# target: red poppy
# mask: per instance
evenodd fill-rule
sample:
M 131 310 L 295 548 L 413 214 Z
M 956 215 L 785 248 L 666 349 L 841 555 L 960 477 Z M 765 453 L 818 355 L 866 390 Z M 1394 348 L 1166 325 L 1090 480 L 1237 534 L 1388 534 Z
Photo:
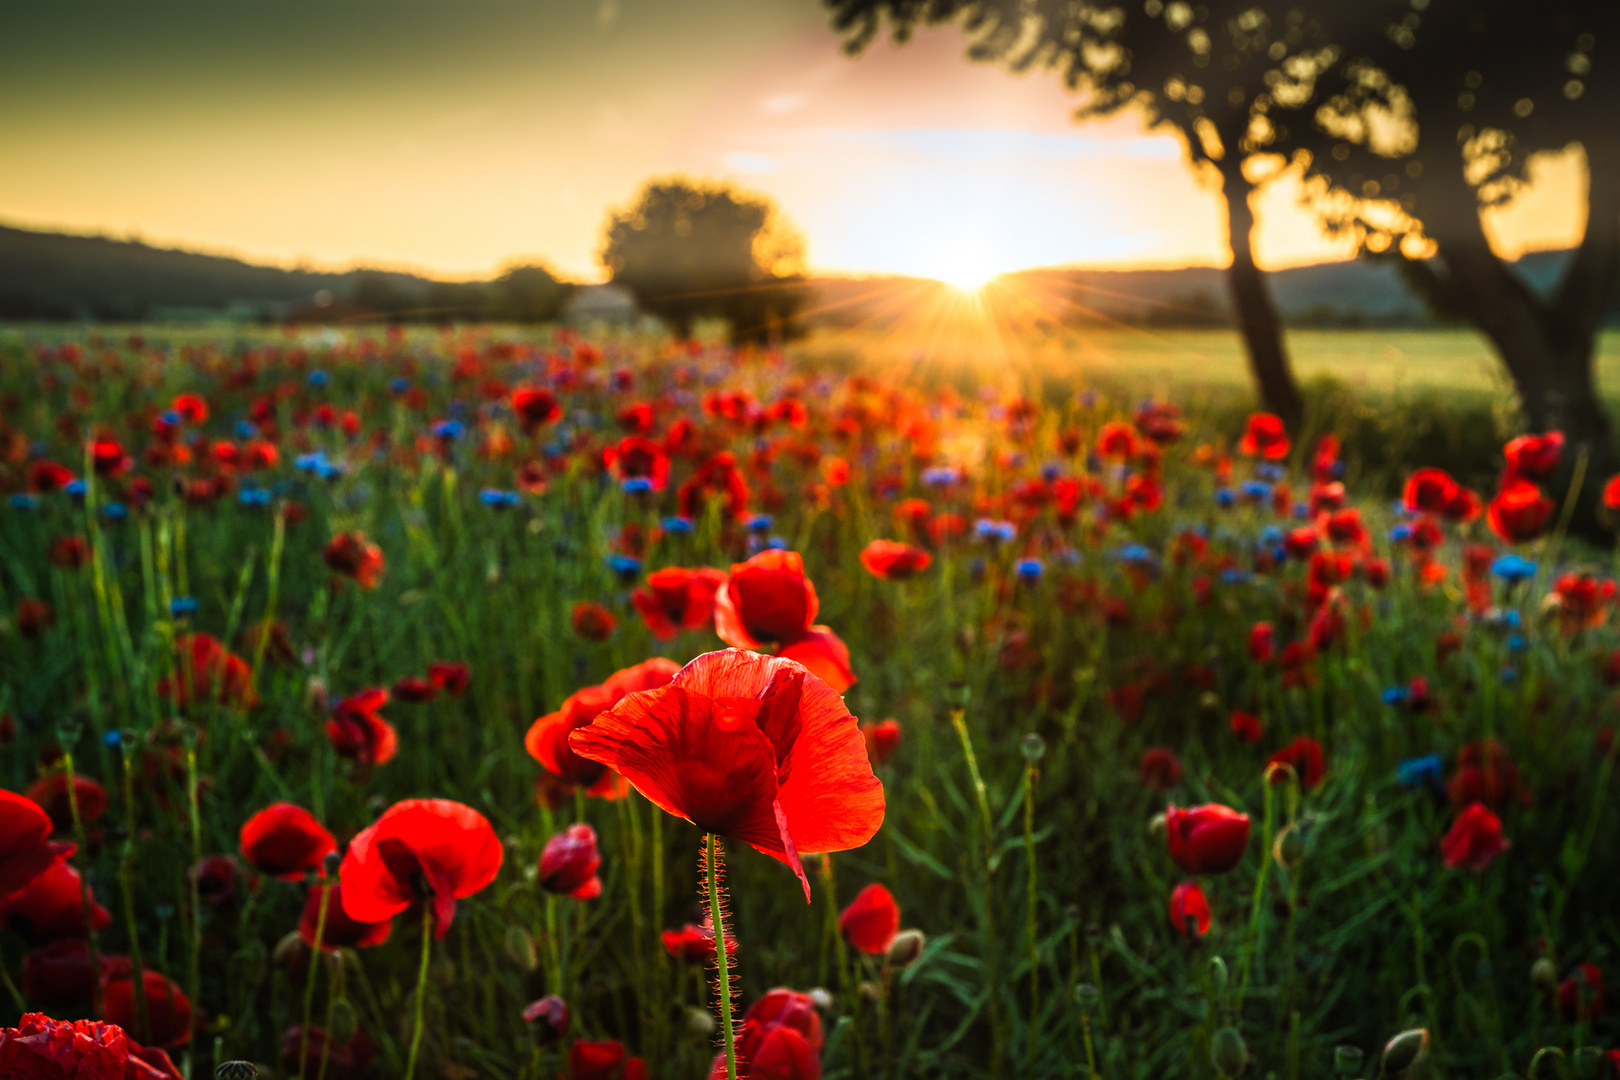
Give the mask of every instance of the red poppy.
M 80 569 L 91 561 L 92 553 L 89 543 L 85 538 L 75 535 L 66 535 L 57 538 L 52 544 L 49 554 L 49 558 L 52 564 L 63 569 Z
M 438 696 L 439 690 L 430 680 L 415 676 L 405 676 L 396 681 L 391 688 L 392 697 L 406 703 L 425 703 L 433 700 Z
M 228 855 L 211 855 L 201 859 L 189 870 L 189 875 L 196 883 L 198 897 L 202 902 L 212 905 L 224 904 L 235 898 L 239 868 L 235 859 Z
M 1245 455 L 1251 457 L 1261 457 L 1267 460 L 1280 460 L 1287 457 L 1291 447 L 1283 421 L 1272 413 L 1251 413 L 1247 420 L 1245 433 L 1239 443 L 1239 450 Z
M 1506 484 L 1490 502 L 1486 511 L 1487 523 L 1495 534 L 1506 543 L 1520 543 L 1535 539 L 1543 534 L 1557 506 L 1534 483 L 1520 480 Z
M 1575 971 L 1561 982 L 1557 989 L 1556 999 L 1558 1008 L 1566 1022 L 1589 1022 L 1601 1018 L 1605 1010 L 1603 974 L 1600 966 L 1588 962 L 1577 965 Z
M 25 638 L 36 639 L 55 624 L 55 614 L 53 608 L 47 603 L 36 598 L 24 598 L 18 601 L 16 609 L 16 623 L 19 631 Z
M 182 393 L 173 399 L 171 407 L 186 422 L 190 424 L 201 424 L 206 422 L 209 412 L 206 400 L 200 395 L 193 393 Z
M 387 567 L 384 556 L 379 546 L 368 540 L 365 533 L 360 531 L 351 531 L 338 534 L 331 539 L 324 549 L 323 556 L 326 565 L 335 572 L 353 579 L 362 589 L 369 590 L 375 588 Z
M 653 689 L 667 684 L 680 668 L 674 661 L 657 657 L 619 671 L 602 684 L 577 691 L 564 700 L 557 710 L 536 720 L 525 736 L 525 748 L 550 774 L 569 784 L 585 787 L 592 796 L 617 798 L 619 782 L 616 774 L 599 762 L 581 757 L 570 747 L 568 737 L 574 730 L 587 726 L 601 713 L 611 708 L 628 694 Z
M 715 611 L 716 631 L 723 641 L 738 648 L 761 648 L 767 642 L 794 642 L 809 632 L 820 606 L 814 585 L 805 575 L 801 555 L 792 551 L 765 550 L 743 563 L 732 565 L 730 576 L 717 594 Z
M 40 805 L 49 816 L 56 832 L 71 833 L 74 828 L 72 809 L 68 795 L 66 772 L 53 772 L 37 781 L 26 792 L 27 797 Z M 76 772 L 73 779 L 73 791 L 81 823 L 87 826 L 99 820 L 106 810 L 108 799 L 106 790 L 100 783 Z
M 459 697 L 470 687 L 471 673 L 470 665 L 461 661 L 437 661 L 429 664 L 428 671 L 428 680 L 435 687 L 452 697 Z
M 630 695 L 568 739 L 574 752 L 618 770 L 645 796 L 671 814 L 691 820 L 704 831 L 739 839 L 792 867 L 810 897 L 799 854 L 844 850 L 865 844 L 883 822 L 883 787 L 872 773 L 858 725 L 836 692 L 796 662 L 732 649 L 702 655 L 683 668 L 666 687 Z
M 1242 710 L 1232 710 L 1229 719 L 1229 727 L 1233 734 L 1242 742 L 1251 744 L 1259 741 L 1263 732 L 1263 724 L 1259 717 Z
M 851 668 L 849 649 L 828 626 L 816 625 L 794 642 L 784 644 L 777 649 L 775 655 L 799 663 L 838 693 L 843 693 L 858 681 Z
M 1178 783 L 1183 775 L 1183 766 L 1175 754 L 1169 749 L 1162 747 L 1154 747 L 1146 750 L 1140 764 L 1140 779 L 1144 785 L 1155 790 L 1166 790 Z
M 545 466 L 537 462 L 530 462 L 519 467 L 516 473 L 515 483 L 518 488 L 526 493 L 533 495 L 543 495 L 547 489 L 547 475 Z
M 157 687 L 158 694 L 180 707 L 195 701 L 213 701 L 239 708 L 252 708 L 258 704 L 258 698 L 252 687 L 251 668 L 247 662 L 227 649 L 222 642 L 208 634 L 198 633 L 180 637 L 176 642 L 178 654 L 175 671 L 159 680 Z
M 1563 432 L 1553 431 L 1541 435 L 1529 434 L 1517 437 L 1506 443 L 1503 450 L 1508 475 L 1531 481 L 1542 480 L 1556 469 L 1566 440 Z
M 1271 622 L 1256 622 L 1251 629 L 1248 640 L 1248 650 L 1251 657 L 1256 663 L 1265 663 L 1271 660 L 1275 651 L 1275 635 Z
M 28 479 L 28 490 L 38 493 L 47 493 L 60 490 L 72 483 L 75 478 L 71 470 L 54 461 L 42 460 L 31 463 L 29 468 Z
M 731 452 L 721 452 L 709 458 L 678 490 L 677 499 L 681 515 L 692 520 L 700 519 L 709 500 L 718 497 L 721 501 L 722 517 L 732 521 L 747 511 L 749 490 Z M 676 429 L 672 424 L 671 435 L 672 441 Z
M 1250 833 L 1250 817 L 1220 804 L 1206 804 L 1184 810 L 1172 805 L 1166 811 L 1168 850 L 1173 861 L 1184 870 L 1193 874 L 1215 874 L 1227 872 L 1236 866 L 1245 853 Z
M 820 1017 L 809 994 L 777 987 L 758 999 L 744 1015 L 737 1044 L 737 1074 L 740 1080 L 820 1080 L 820 1053 L 824 1043 L 824 1033 Z M 725 1054 L 721 1052 L 712 1062 L 709 1080 L 717 1080 L 726 1076 Z
M 1519 769 L 1504 746 L 1494 739 L 1465 743 L 1458 751 L 1458 770 L 1449 783 L 1448 788 L 1452 803 L 1460 808 L 1478 802 L 1493 810 L 1501 808 L 1514 801 L 1527 806 L 1532 802 L 1531 790 L 1521 780 Z
M 1444 862 L 1449 867 L 1481 871 L 1510 846 L 1504 837 L 1500 818 L 1480 802 L 1468 804 L 1441 839 L 1441 851 Z
M 119 442 L 111 439 L 96 439 L 90 443 L 90 452 L 93 470 L 97 476 L 109 477 L 121 475 L 133 467 L 134 462 Z
M 393 726 L 377 712 L 389 699 L 389 691 L 381 687 L 370 687 L 346 698 L 335 706 L 326 726 L 327 734 L 334 749 L 340 756 L 354 760 L 364 767 L 386 764 L 397 754 L 397 734 Z
M 255 813 L 243 826 L 240 833 L 241 851 L 248 862 L 261 871 L 283 880 L 296 881 L 309 872 L 318 870 L 325 856 L 337 850 L 335 839 L 307 810 L 288 802 L 277 802 Z
M 886 763 L 902 742 L 903 732 L 901 724 L 896 719 L 890 718 L 875 723 L 863 722 L 858 726 L 866 742 L 868 753 L 874 768 L 879 767 Z
M 1610 511 L 1620 511 L 1620 473 L 1608 479 L 1603 488 L 1601 495 L 1601 504 Z
M 288 1075 L 300 1074 L 299 1059 L 301 1052 L 312 1067 L 318 1062 L 324 1062 L 326 1077 L 330 1080 L 353 1080 L 369 1072 L 376 1056 L 375 1043 L 365 1031 L 357 1029 L 348 1043 L 341 1043 L 328 1039 L 326 1031 L 320 1027 L 311 1025 L 306 1039 L 301 1026 L 294 1025 L 285 1031 L 280 1048 L 281 1061 Z
M 1325 770 L 1323 751 L 1319 742 L 1308 736 L 1299 736 L 1269 758 L 1268 765 L 1289 765 L 1305 791 L 1313 790 L 1320 782 Z M 1272 774 L 1271 783 L 1283 782 L 1280 770 Z
M 691 569 L 670 566 L 647 575 L 644 588 L 635 590 L 631 596 L 632 602 L 650 631 L 659 639 L 672 639 L 684 630 L 701 630 L 712 624 L 716 594 L 725 581 L 725 575 L 721 571 L 709 568 Z
M 1469 523 L 1478 518 L 1482 509 L 1479 497 L 1473 490 L 1459 485 L 1454 495 L 1446 504 L 1441 512 L 1442 516 L 1450 521 L 1461 524 Z
M 1126 460 L 1135 455 L 1138 444 L 1138 433 L 1130 423 L 1116 421 L 1104 424 L 1099 431 L 1096 443 L 1096 453 L 1102 458 L 1112 460 Z
M 562 410 L 554 394 L 549 389 L 520 386 L 512 392 L 510 402 L 514 413 L 524 431 L 531 434 L 560 417 Z
M 571 624 L 574 634 L 583 640 L 601 642 L 608 640 L 616 630 L 617 620 L 609 610 L 601 604 L 593 601 L 580 601 L 574 605 L 571 616 Z
M 29 886 L 33 880 L 72 854 L 76 847 L 71 843 L 49 841 L 53 828 L 51 820 L 44 809 L 32 800 L 9 791 L 0 790 L 0 902 L 8 901 Z
M 1557 597 L 1560 620 L 1566 632 L 1595 628 L 1607 620 L 1609 606 L 1615 599 L 1615 585 L 1613 581 L 1600 581 L 1591 575 L 1571 572 L 1559 577 L 1552 589 L 1552 596 Z
M 320 939 L 323 951 L 335 951 L 340 948 L 366 948 L 384 944 L 391 936 L 392 922 L 388 920 L 365 922 L 350 918 L 342 903 L 342 883 L 338 882 L 329 886 L 313 886 L 308 892 L 305 905 L 298 924 L 298 934 L 305 944 L 314 948 L 317 928 L 321 928 Z M 322 897 L 327 889 L 331 889 L 331 897 L 327 900 L 324 927 L 320 922 Z
M 91 913 L 90 926 L 99 931 L 111 921 L 111 912 L 95 901 L 93 890 L 86 891 L 79 872 L 66 862 L 56 864 L 37 877 L 22 891 L 0 904 L 0 924 L 31 941 L 46 942 L 63 938 L 87 938 L 89 934 L 85 918 L 84 903 L 88 897 Z
M 889 890 L 881 884 L 875 882 L 865 887 L 839 916 L 839 931 L 844 940 L 859 951 L 873 955 L 884 954 L 900 928 L 900 909 Z
M 703 925 L 688 924 L 681 928 L 662 931 L 662 940 L 667 952 L 676 959 L 688 964 L 705 964 L 713 962 L 716 957 L 715 935 L 712 923 L 706 916 Z M 729 925 L 726 932 L 726 945 L 728 958 L 737 952 L 737 940 Z
M 545 846 L 539 864 L 539 884 L 547 891 L 582 900 L 593 899 L 601 895 L 602 883 L 597 873 L 601 863 L 595 830 L 588 824 L 577 823 L 551 837 Z
M 178 984 L 166 976 L 148 967 L 143 970 L 142 979 L 147 1009 L 147 1041 L 152 1045 L 168 1048 L 185 1045 L 192 1041 L 193 1006 Z M 107 978 L 102 988 L 103 1011 L 107 1021 L 129 1030 L 137 1030 L 137 1020 L 133 972 Z
M 1283 537 L 1283 547 L 1289 557 L 1296 560 L 1303 560 L 1317 552 L 1319 541 L 1318 531 L 1313 526 L 1302 526 L 1288 531 Z
M 340 869 L 342 907 L 352 920 L 375 923 L 389 920 L 415 902 L 431 900 L 436 918 L 436 937 L 443 937 L 453 921 L 456 900 L 475 894 L 493 881 L 503 861 L 503 849 L 488 821 L 475 810 L 457 802 L 440 799 L 413 799 L 397 803 L 353 839 Z
M 624 1045 L 616 1040 L 591 1041 L 576 1040 L 569 1049 L 569 1071 L 573 1080 L 647 1080 L 647 1069 L 643 1059 L 629 1055 Z
M 1455 500 L 1459 489 L 1457 482 L 1445 471 L 1435 467 L 1425 467 L 1416 470 L 1409 476 L 1403 490 L 1403 501 L 1406 509 L 1413 513 L 1443 514 L 1448 506 Z
M 621 440 L 618 444 L 603 451 L 603 464 L 621 480 L 634 478 L 647 480 L 654 491 L 662 491 L 666 485 L 670 466 L 669 458 L 663 447 L 642 435 L 630 435 Z
M 912 545 L 882 539 L 873 541 L 862 550 L 859 557 L 864 567 L 874 576 L 883 580 L 905 580 L 926 569 L 932 561 L 932 557 L 927 551 Z
M 129 1046 L 123 1030 L 112 1024 L 88 1020 L 56 1021 L 40 1013 L 27 1013 L 20 1018 L 16 1028 L 0 1028 L 0 1075 L 29 1080 L 124 1080 L 129 1060 Z
M 1208 933 L 1211 923 L 1211 914 L 1207 899 L 1201 886 L 1197 881 L 1189 880 L 1180 883 L 1173 889 L 1169 903 L 1169 915 L 1171 923 L 1184 938 L 1194 933 L 1201 938 Z

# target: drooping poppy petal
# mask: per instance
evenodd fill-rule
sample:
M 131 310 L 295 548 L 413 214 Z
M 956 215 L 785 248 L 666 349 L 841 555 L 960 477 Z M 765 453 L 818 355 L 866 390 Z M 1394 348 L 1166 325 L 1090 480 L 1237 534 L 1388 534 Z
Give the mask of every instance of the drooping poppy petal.
M 240 835 L 241 851 L 248 862 L 261 871 L 284 880 L 298 881 L 304 874 L 318 869 L 327 854 L 337 850 L 336 840 L 309 812 L 292 803 L 278 802 L 256 813 L 243 825 Z
M 413 799 L 397 803 L 353 839 L 340 868 L 342 906 L 350 918 L 362 922 L 383 922 L 402 912 L 414 902 L 432 900 L 437 918 L 436 936 L 443 937 L 452 923 L 456 900 L 473 895 L 493 881 L 503 861 L 504 851 L 488 821 L 472 808 L 448 799 Z M 424 883 L 430 896 L 418 892 Z
M 322 950 L 333 951 L 344 947 L 361 948 L 373 947 L 384 943 L 389 939 L 392 929 L 392 921 L 362 922 L 350 917 L 342 905 L 342 886 L 340 881 L 330 886 L 315 886 L 309 890 L 305 906 L 298 925 L 298 934 L 305 944 L 314 947 L 318 927 Z M 330 889 L 330 898 L 326 900 L 325 922 L 321 924 L 321 908 L 323 893 Z

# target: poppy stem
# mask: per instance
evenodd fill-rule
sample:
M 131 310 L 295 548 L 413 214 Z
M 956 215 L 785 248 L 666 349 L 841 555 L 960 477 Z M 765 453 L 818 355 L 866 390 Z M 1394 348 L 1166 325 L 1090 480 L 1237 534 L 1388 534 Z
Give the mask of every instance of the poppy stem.
M 198 733 L 195 725 L 189 725 L 184 732 L 187 787 L 187 803 L 191 849 L 191 864 L 193 871 L 188 875 L 189 887 L 188 893 L 190 932 L 190 948 L 187 990 L 191 1001 L 201 1007 L 201 952 L 202 946 L 200 880 L 195 868 L 201 865 L 202 855 L 198 762 L 196 746 Z M 172 1005 L 173 995 L 171 990 L 168 996 Z M 194 1051 L 188 1048 L 188 1059 Z M 186 1076 L 192 1075 L 187 1068 Z
M 412 1035 L 404 1078 L 412 1080 L 422 1035 L 426 988 L 433 931 L 432 921 L 433 911 L 431 900 L 426 900 L 423 905 L 422 940 Z
M 92 1019 L 102 1017 L 101 966 L 97 934 L 94 923 L 88 874 L 80 874 L 80 897 L 86 931 L 91 974 Z M 66 746 L 62 758 L 66 784 L 65 788 L 78 852 L 83 859 L 87 850 L 86 836 L 79 808 L 76 790 L 72 748 L 77 732 L 72 732 L 73 738 L 68 737 L 68 733 L 60 733 Z M 144 986 L 137 982 L 138 994 L 144 998 Z
M 323 875 L 320 885 L 321 895 L 304 996 L 298 1067 L 300 1080 L 306 1075 L 310 1024 L 318 968 L 321 957 L 321 952 L 331 890 Z
M 709 832 L 706 843 L 706 871 L 711 919 L 715 935 L 720 1015 L 726 1060 L 727 1080 L 737 1080 L 736 1054 L 732 1018 L 731 983 L 720 884 L 720 864 L 721 850 L 714 834 Z
M 1260 951 L 1260 938 L 1262 907 L 1265 886 L 1271 861 L 1271 851 L 1274 827 L 1274 803 L 1270 778 L 1269 774 L 1263 778 L 1262 786 L 1264 805 L 1261 848 L 1262 856 L 1251 903 L 1248 934 L 1245 941 L 1238 982 L 1235 1007 L 1236 1014 L 1241 1016 L 1250 975 L 1251 963 L 1256 953 Z
M 1024 800 L 1024 840 L 1028 879 L 1027 884 L 1028 897 L 1026 923 L 1030 978 L 1029 1076 L 1035 1076 L 1039 1049 L 1040 1019 L 1040 955 L 1038 929 L 1038 882 L 1034 840 L 1035 788 L 1039 772 L 1034 762 L 1026 765 Z
M 150 1040 L 148 1009 L 145 991 L 143 956 L 139 940 L 133 889 L 130 876 L 130 862 L 137 834 L 130 751 L 120 736 L 119 743 L 122 786 L 126 814 L 128 834 L 123 843 L 119 859 L 118 872 L 129 944 L 136 1016 L 136 1032 L 143 1043 Z

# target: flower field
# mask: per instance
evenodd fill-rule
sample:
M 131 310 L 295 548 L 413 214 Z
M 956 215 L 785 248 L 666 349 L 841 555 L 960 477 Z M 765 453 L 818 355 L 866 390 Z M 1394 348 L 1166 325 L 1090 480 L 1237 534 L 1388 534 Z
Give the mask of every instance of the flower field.
M 1620 491 L 1548 431 L 1506 444 L 1492 489 L 1472 491 L 1438 468 L 1416 469 L 1396 502 L 1350 487 L 1334 436 L 1290 432 L 1262 413 L 1232 431 L 1164 401 L 1115 401 L 1090 389 L 964 394 L 921 376 L 846 375 L 801 356 L 578 334 L 375 330 L 340 334 L 40 339 L 0 350 L 0 972 L 0 1077 L 613 1078 L 1214 1077 L 1606 1076 L 1620 1056 L 1603 984 L 1620 944 L 1614 584 L 1565 533 L 1576 491 L 1620 509 Z

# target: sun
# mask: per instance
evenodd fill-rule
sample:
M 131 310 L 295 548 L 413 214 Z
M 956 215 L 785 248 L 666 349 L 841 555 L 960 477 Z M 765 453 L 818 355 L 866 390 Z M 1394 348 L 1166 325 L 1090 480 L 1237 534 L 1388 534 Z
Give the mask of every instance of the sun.
M 937 279 L 957 292 L 971 295 L 980 293 L 995 277 L 999 276 L 999 270 L 978 268 L 971 269 L 965 268 L 959 271 L 953 271 L 939 275 Z
M 984 243 L 968 238 L 964 238 L 935 253 L 930 275 L 960 293 L 972 296 L 980 293 L 988 284 L 1005 270 Z

